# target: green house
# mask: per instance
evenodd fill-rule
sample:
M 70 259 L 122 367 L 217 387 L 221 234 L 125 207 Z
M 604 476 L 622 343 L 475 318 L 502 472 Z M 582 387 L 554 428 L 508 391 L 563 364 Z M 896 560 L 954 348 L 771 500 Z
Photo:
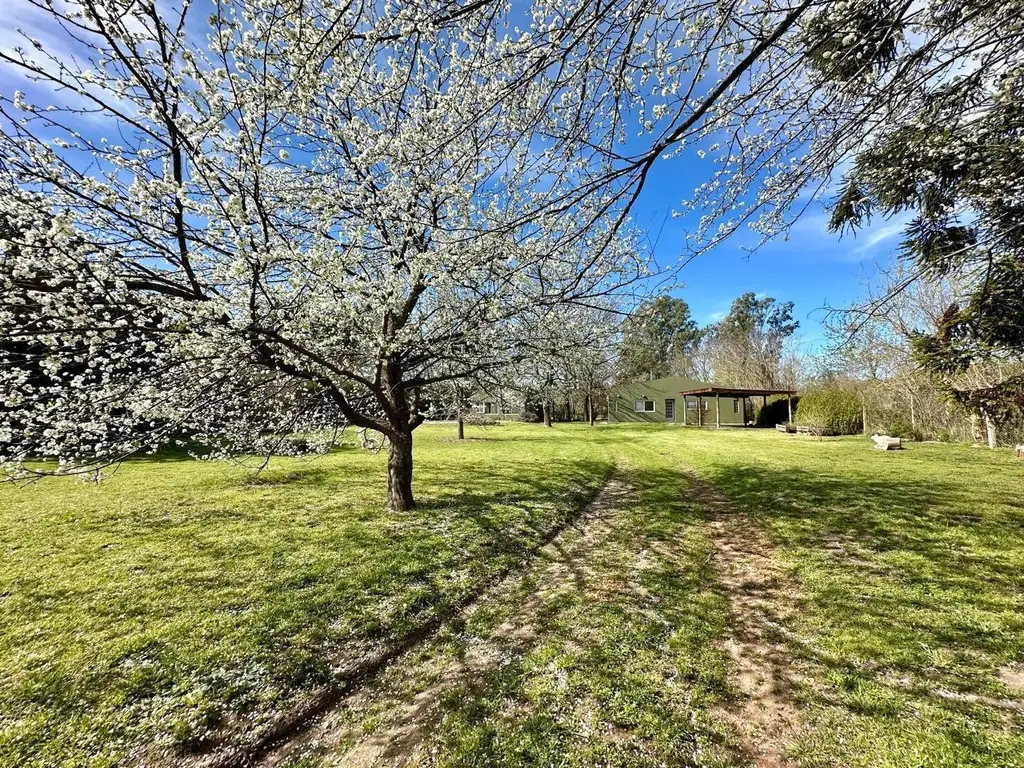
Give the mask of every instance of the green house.
M 641 422 L 686 424 L 696 426 L 742 426 L 752 423 L 754 414 L 752 399 L 763 401 L 772 394 L 793 395 L 793 391 L 720 387 L 714 386 L 685 377 L 665 377 L 652 380 L 619 384 L 611 388 L 608 395 L 608 421 L 613 422 Z

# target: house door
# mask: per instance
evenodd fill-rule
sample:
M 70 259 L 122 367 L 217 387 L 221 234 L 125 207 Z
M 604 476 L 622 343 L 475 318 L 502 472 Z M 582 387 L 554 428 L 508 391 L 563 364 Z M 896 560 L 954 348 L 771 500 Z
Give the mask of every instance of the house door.
M 674 421 L 675 415 L 674 413 L 675 401 L 674 399 L 665 399 L 665 417 L 666 421 Z

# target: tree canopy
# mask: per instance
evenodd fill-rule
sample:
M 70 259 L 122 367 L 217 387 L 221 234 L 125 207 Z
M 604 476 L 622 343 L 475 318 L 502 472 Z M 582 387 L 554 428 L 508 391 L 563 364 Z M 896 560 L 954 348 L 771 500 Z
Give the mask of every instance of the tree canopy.
M 669 375 L 675 357 L 688 355 L 701 337 L 701 331 L 691 316 L 687 302 L 681 298 L 662 295 L 643 303 L 623 324 L 623 335 L 619 354 L 617 378 L 622 381 L 651 379 Z
M 709 343 L 715 360 L 714 367 L 716 379 L 737 386 L 776 388 L 782 386 L 782 362 L 786 343 L 799 327 L 799 323 L 792 318 L 793 302 L 779 302 L 775 298 L 748 292 L 734 300 L 727 315 L 709 330 Z
M 855 159 L 833 204 L 832 229 L 853 230 L 875 217 L 907 216 L 901 255 L 911 267 L 909 275 L 873 306 L 877 311 L 916 280 L 953 280 L 959 289 L 933 327 L 916 332 L 913 344 L 914 358 L 956 402 L 996 417 L 1024 409 L 1024 137 L 1024 32 L 1018 3 L 971 2 L 902 4 L 852 3 L 862 11 L 858 21 L 837 28 L 827 23 L 851 4 L 836 4 L 840 10 L 823 9 L 806 32 L 821 53 L 813 59 L 820 81 L 871 117 L 873 130 L 857 148 Z

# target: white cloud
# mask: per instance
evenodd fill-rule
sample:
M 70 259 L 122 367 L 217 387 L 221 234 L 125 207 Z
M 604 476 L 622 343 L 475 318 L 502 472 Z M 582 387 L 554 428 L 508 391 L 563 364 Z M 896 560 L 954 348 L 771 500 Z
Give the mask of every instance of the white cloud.
M 865 252 L 874 248 L 885 241 L 890 239 L 902 233 L 906 225 L 906 222 L 900 221 L 888 224 L 877 230 L 868 232 L 868 236 L 865 241 L 858 250 Z

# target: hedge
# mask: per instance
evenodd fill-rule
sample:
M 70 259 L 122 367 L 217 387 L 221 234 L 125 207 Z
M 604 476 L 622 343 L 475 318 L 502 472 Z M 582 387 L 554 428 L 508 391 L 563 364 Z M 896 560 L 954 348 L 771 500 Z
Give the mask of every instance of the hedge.
M 859 434 L 863 429 L 861 400 L 855 394 L 846 390 L 831 388 L 823 388 L 807 392 L 801 397 L 795 417 L 796 424 L 830 431 L 833 434 Z

